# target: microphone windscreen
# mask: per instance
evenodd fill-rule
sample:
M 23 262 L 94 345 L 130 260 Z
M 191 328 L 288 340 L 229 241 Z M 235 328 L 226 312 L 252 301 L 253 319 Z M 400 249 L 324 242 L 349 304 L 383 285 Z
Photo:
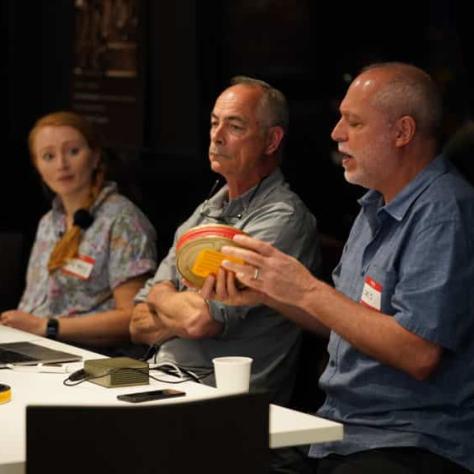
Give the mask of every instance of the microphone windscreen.
M 74 213 L 73 220 L 73 224 L 79 227 L 84 230 L 85 230 L 91 226 L 94 220 L 94 218 L 90 212 L 88 210 L 84 209 L 79 209 Z

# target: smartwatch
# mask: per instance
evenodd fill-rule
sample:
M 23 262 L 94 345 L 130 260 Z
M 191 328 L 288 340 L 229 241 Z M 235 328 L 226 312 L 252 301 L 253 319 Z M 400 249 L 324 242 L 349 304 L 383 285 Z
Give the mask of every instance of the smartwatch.
M 57 318 L 49 318 L 47 322 L 46 331 L 46 337 L 50 339 L 57 339 L 57 338 L 59 331 L 59 322 Z

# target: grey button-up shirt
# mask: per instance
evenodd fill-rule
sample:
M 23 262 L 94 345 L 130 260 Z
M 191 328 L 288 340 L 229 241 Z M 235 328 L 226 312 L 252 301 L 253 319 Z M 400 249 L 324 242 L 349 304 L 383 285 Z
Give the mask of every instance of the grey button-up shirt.
M 274 310 L 266 306 L 248 307 L 230 307 L 213 300 L 210 304 L 212 317 L 223 324 L 223 332 L 216 337 L 197 340 L 175 338 L 161 345 L 157 361 L 170 360 L 185 367 L 199 367 L 212 370 L 212 358 L 227 355 L 248 356 L 254 358 L 251 381 L 252 387 L 271 390 L 274 402 L 287 403 L 293 386 L 300 334 L 300 330 L 293 324 Z M 279 249 L 297 258 L 314 272 L 319 262 L 319 249 L 315 218 L 295 193 L 291 191 L 280 170 L 276 170 L 258 185 L 236 199 L 227 202 L 227 185 L 219 191 L 209 201 L 199 205 L 189 219 L 177 229 L 174 244 L 182 234 L 192 227 L 208 223 L 224 223 L 243 230 L 250 235 L 275 245 Z M 181 283 L 176 267 L 175 245 L 173 244 L 166 258 L 162 261 L 154 278 L 148 281 L 145 287 L 137 296 L 136 301 L 144 301 L 151 287 L 157 282 L 170 281 L 180 290 L 185 290 Z

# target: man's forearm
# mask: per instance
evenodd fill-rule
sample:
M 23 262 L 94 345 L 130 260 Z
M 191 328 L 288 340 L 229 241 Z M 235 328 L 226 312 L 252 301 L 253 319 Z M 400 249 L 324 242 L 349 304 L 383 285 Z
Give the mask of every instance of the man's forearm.
M 324 325 L 316 318 L 302 309 L 295 306 L 282 303 L 268 298 L 265 302 L 266 305 L 276 310 L 307 330 L 314 332 L 320 336 L 328 339 L 330 333 L 330 329 Z
M 315 287 L 310 291 L 298 302 L 298 306 L 321 323 L 326 325 L 359 350 L 383 363 L 404 371 L 420 381 L 427 378 L 436 368 L 440 360 L 442 349 L 436 344 L 427 340 L 404 328 L 394 317 L 370 308 L 352 300 L 337 290 L 322 282 L 316 281 Z

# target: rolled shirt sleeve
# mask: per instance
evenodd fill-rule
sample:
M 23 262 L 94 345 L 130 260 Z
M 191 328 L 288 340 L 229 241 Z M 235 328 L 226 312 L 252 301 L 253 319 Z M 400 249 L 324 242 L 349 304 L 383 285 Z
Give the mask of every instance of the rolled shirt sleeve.
M 111 230 L 110 244 L 108 264 L 109 280 L 111 288 L 115 288 L 130 279 L 139 276 L 148 274 L 154 271 L 156 267 L 156 254 L 154 242 L 154 231 L 147 220 L 143 218 L 142 214 L 137 212 L 133 213 L 127 212 L 123 212 L 115 221 Z

